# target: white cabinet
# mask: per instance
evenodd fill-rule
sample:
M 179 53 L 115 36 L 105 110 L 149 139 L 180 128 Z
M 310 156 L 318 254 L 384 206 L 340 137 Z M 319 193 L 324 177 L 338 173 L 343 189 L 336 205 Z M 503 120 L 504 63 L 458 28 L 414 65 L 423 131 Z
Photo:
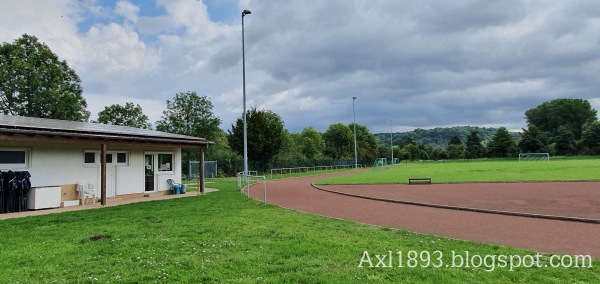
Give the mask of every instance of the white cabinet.
M 28 191 L 27 202 L 27 208 L 30 210 L 44 209 L 51 208 L 56 208 L 60 207 L 61 201 L 61 187 L 33 187 Z

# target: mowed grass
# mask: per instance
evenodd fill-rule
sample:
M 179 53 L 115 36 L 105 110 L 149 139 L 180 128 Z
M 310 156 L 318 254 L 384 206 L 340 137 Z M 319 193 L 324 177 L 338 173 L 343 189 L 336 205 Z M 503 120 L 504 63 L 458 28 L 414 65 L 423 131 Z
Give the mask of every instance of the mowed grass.
M 395 165 L 387 170 L 375 171 L 320 180 L 317 184 L 384 184 L 407 183 L 409 178 L 430 177 L 434 183 L 464 182 L 513 182 L 536 181 L 600 181 L 600 159 L 558 159 L 560 160 L 519 162 L 512 160 L 461 162 L 442 162 L 412 163 Z
M 516 268 L 512 271 L 507 267 L 452 267 L 452 253 L 478 255 L 533 255 L 533 252 L 494 245 L 455 240 L 310 215 L 260 203 L 240 194 L 234 181 L 218 181 L 208 185 L 220 189 L 210 194 L 171 200 L 155 201 L 99 209 L 6 220 L 0 221 L 0 283 L 386 283 L 482 283 L 505 283 L 512 282 L 535 283 L 600 283 L 600 261 L 594 259 L 592 268 L 549 268 L 549 255 L 542 256 L 542 267 Z M 358 267 L 365 251 L 369 252 L 373 265 L 379 265 L 376 255 L 394 254 L 393 268 L 369 268 L 365 261 L 362 268 Z M 433 254 L 430 264 L 419 258 L 417 267 L 408 268 L 408 252 Z M 403 252 L 403 268 L 398 267 L 398 250 Z M 433 264 L 439 265 L 438 255 L 442 255 L 442 268 L 432 268 Z

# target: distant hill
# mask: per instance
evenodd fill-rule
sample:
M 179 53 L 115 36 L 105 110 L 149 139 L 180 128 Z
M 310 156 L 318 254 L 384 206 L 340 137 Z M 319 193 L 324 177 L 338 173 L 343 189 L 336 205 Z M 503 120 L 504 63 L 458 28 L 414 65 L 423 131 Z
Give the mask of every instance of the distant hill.
M 408 132 L 393 133 L 392 136 L 394 145 L 398 145 L 409 138 L 409 137 L 418 144 L 422 144 L 426 146 L 445 148 L 452 137 L 457 135 L 465 144 L 469 134 L 476 129 L 482 141 L 486 141 L 490 140 L 497 130 L 497 128 L 492 128 L 469 126 L 457 126 L 455 127 L 427 129 L 418 129 Z M 379 133 L 374 135 L 378 144 L 389 146 L 390 141 L 390 133 Z M 517 132 L 512 132 L 514 139 L 518 141 L 521 135 Z

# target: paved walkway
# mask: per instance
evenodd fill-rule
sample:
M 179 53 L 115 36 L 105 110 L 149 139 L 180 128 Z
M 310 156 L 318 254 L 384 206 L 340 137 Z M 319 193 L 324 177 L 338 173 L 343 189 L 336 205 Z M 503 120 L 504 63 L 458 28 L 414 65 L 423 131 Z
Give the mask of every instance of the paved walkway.
M 0 214 L 0 220 L 1 220 L 31 216 L 35 216 L 51 214 L 63 212 L 76 211 L 116 206 L 127 204 L 150 201 L 189 197 L 198 195 L 198 191 L 188 191 L 187 193 L 175 195 L 150 195 L 145 197 L 129 198 L 123 198 L 107 199 L 107 205 L 103 206 L 98 201 L 96 204 L 92 204 L 80 206 L 74 206 L 59 208 L 26 211 Z M 205 194 L 215 191 L 217 189 L 205 188 Z
M 327 175 L 270 181 L 267 186 L 267 201 L 286 208 L 329 217 L 351 220 L 363 223 L 409 230 L 416 232 L 452 238 L 516 247 L 545 253 L 590 255 L 595 258 L 600 258 L 600 224 L 594 224 L 501 215 L 407 205 L 341 195 L 316 189 L 310 185 L 313 181 L 330 176 L 348 174 L 347 172 Z M 258 200 L 263 200 L 262 186 L 251 189 L 251 195 Z

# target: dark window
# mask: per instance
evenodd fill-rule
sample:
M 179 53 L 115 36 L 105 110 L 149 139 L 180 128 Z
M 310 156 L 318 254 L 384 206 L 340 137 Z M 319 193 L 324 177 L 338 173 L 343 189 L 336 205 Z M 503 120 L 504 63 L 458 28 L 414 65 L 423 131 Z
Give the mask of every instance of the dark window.
M 158 161 L 159 171 L 172 171 L 173 161 L 172 157 L 173 158 L 172 154 L 158 154 Z
M 127 163 L 127 154 L 125 153 L 117 153 L 117 163 Z
M 84 163 L 89 164 L 95 164 L 95 153 L 91 152 L 85 152 L 84 155 Z
M 113 155 L 111 154 L 106 154 L 106 163 L 112 163 L 112 159 Z
M 26 151 L 20 150 L 13 151 L 9 150 L 0 150 L 0 164 L 25 164 L 26 162 Z

